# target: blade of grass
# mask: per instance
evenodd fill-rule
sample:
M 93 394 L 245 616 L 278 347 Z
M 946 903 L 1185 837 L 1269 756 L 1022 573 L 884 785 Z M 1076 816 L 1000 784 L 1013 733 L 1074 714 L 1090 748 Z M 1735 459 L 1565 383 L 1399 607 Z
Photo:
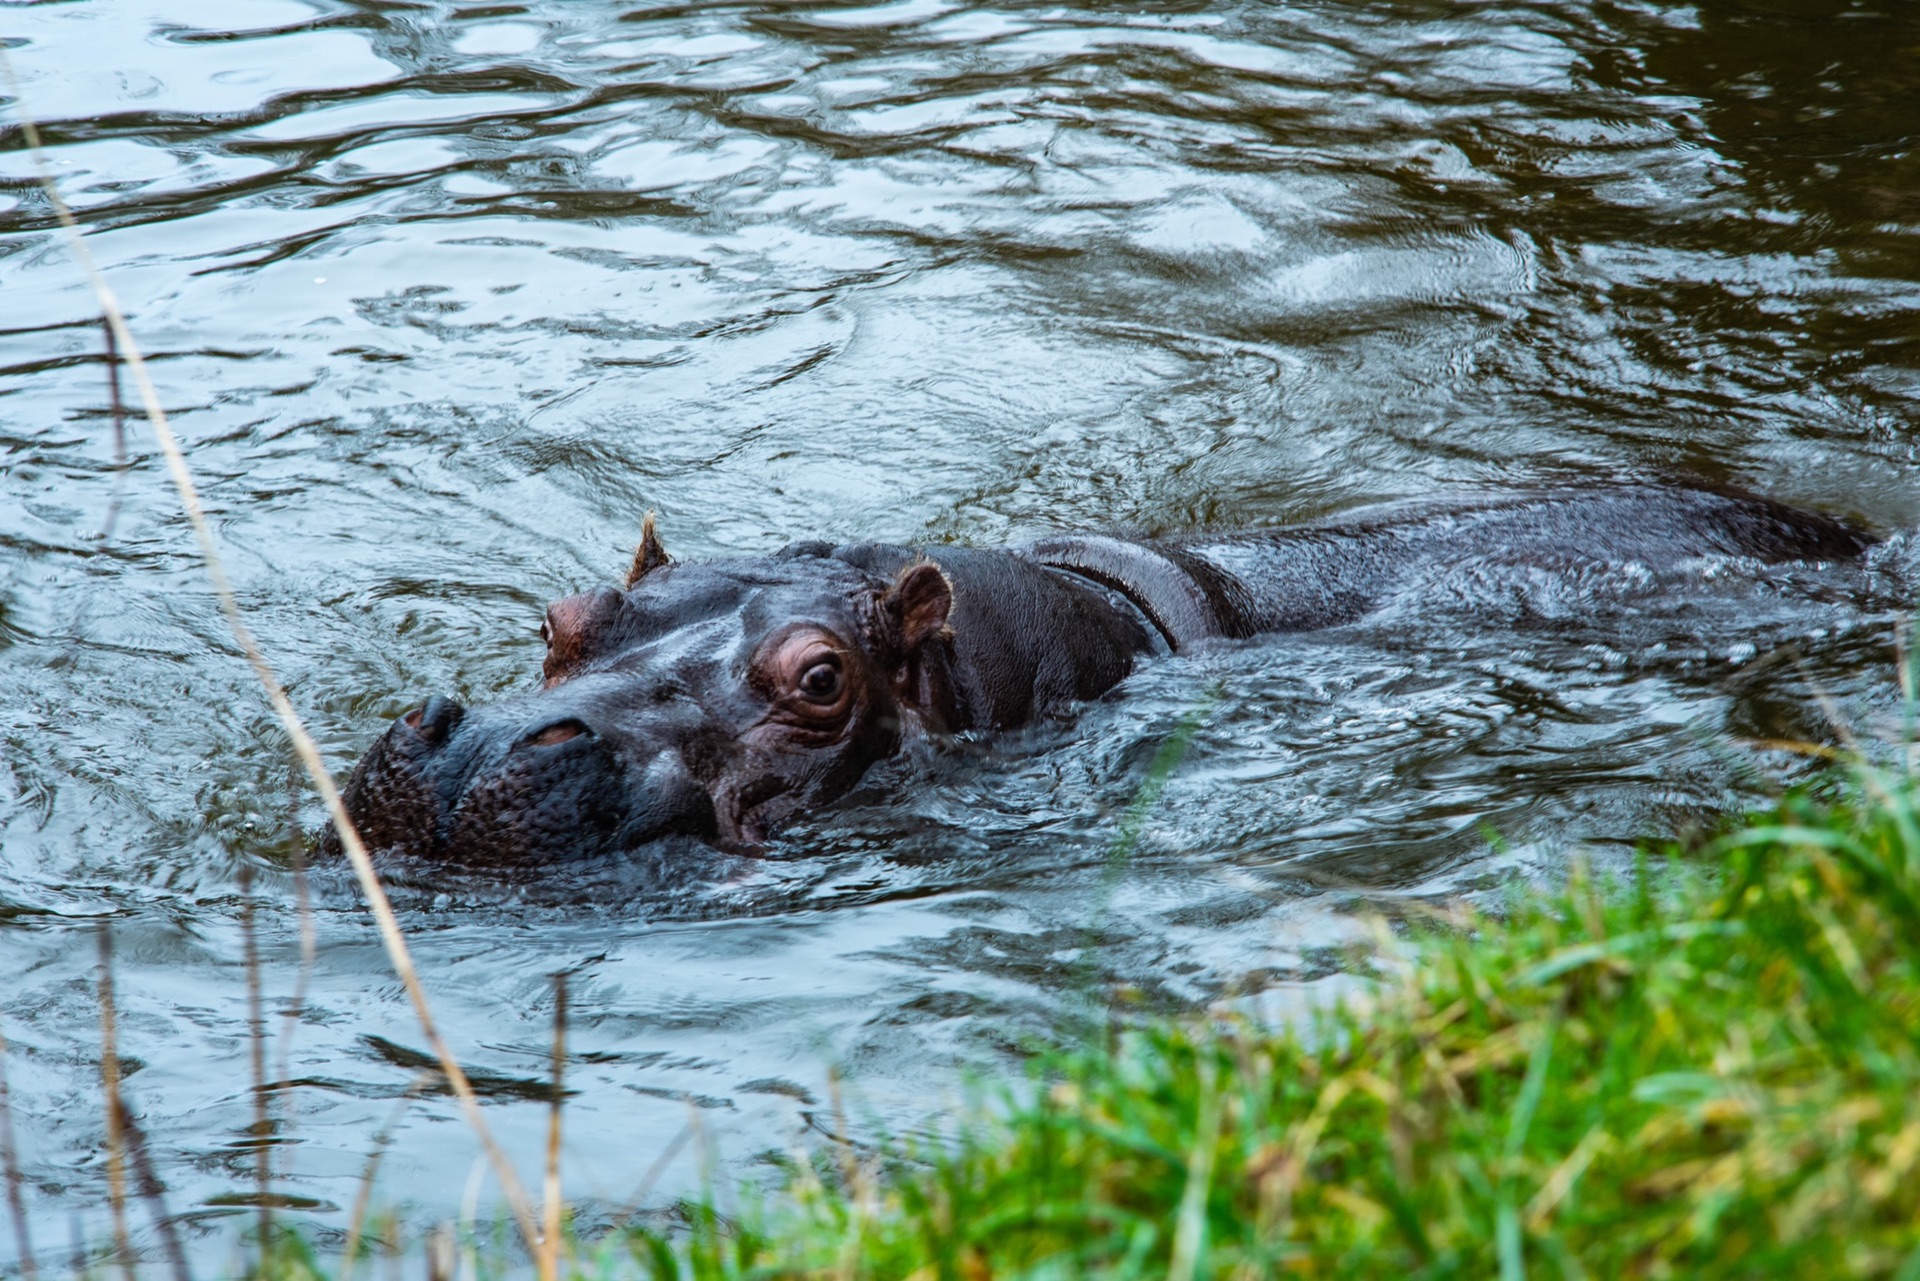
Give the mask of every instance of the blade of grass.
M 1206 1215 L 1223 1116 L 1223 1101 L 1219 1090 L 1218 1064 L 1199 1067 L 1199 1098 L 1195 1140 L 1189 1155 L 1185 1184 L 1176 1214 L 1174 1238 L 1168 1272 L 1169 1281 L 1191 1281 L 1204 1270 L 1206 1244 Z
M 1501 1200 L 1496 1212 L 1496 1247 L 1500 1270 L 1500 1281 L 1525 1281 L 1525 1272 L 1522 1235 L 1516 1208 L 1509 1200 Z
M 1123 817 L 1109 852 L 1108 866 L 1110 881 L 1123 872 L 1137 850 L 1138 842 L 1148 816 L 1163 794 L 1172 775 L 1184 759 L 1198 731 L 1222 695 L 1221 685 L 1216 681 L 1208 687 L 1199 701 L 1183 715 L 1156 752 L 1143 780 Z
M 1105 1018 L 1109 1034 L 1113 1033 L 1111 1002 L 1098 1002 L 1095 993 L 1099 939 L 1113 898 L 1134 858 L 1145 822 L 1222 694 L 1222 684 L 1216 681 L 1208 685 L 1201 698 L 1183 714 L 1156 751 L 1141 782 L 1121 818 L 1109 850 L 1099 889 L 1082 928 L 1082 941 L 1067 987 L 1080 993 L 1085 1011 L 1086 1040 L 1094 1038 L 1096 1021 Z
M 114 293 L 94 262 L 73 216 L 54 183 L 41 146 L 37 126 L 25 108 L 21 87 L 4 48 L 0 48 L 0 75 L 6 81 L 42 186 L 115 336 L 202 552 L 205 568 L 230 629 L 320 795 L 371 910 L 391 962 L 408 993 L 423 1034 L 491 1164 L 530 1254 L 540 1258 L 538 1231 L 525 1190 L 486 1122 L 477 1095 L 438 1029 L 396 917 L 366 847 L 346 811 L 338 789 L 320 754 L 243 618 L 184 457 Z M 542 1268 L 540 1281 L 554 1281 Z
M 1501 1281 L 1525 1281 L 1524 1234 L 1512 1189 L 1516 1176 L 1514 1171 L 1524 1154 L 1527 1139 L 1544 1094 L 1555 1040 L 1563 1017 L 1560 1003 L 1556 1004 L 1552 1017 L 1542 1032 L 1530 1056 L 1527 1070 L 1510 1118 L 1503 1149 L 1503 1186 L 1496 1211 L 1496 1244 Z
M 1545 1090 L 1554 1043 L 1560 1027 L 1561 1009 L 1556 1005 L 1553 1016 L 1544 1029 L 1531 1055 L 1519 1095 L 1515 1104 L 1504 1146 L 1504 1156 L 1509 1163 L 1517 1162 L 1524 1152 L 1527 1138 Z

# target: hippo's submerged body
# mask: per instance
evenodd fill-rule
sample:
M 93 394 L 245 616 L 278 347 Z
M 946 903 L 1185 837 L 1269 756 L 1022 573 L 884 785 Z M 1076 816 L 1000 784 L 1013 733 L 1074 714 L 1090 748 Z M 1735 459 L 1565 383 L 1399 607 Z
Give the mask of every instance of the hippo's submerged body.
M 520 863 L 616 852 L 671 833 L 693 834 L 735 851 L 762 846 L 789 817 L 845 795 L 868 769 L 914 735 L 1015 728 L 1105 693 L 1147 656 L 1186 650 L 1214 638 L 1303 631 L 1355 621 L 1465 565 L 1508 564 L 1559 577 L 1630 566 L 1656 573 L 1706 557 L 1756 565 L 1855 559 L 1872 540 L 1844 523 L 1757 497 L 1664 486 L 1621 486 L 1366 510 L 1328 523 L 1217 537 L 1140 541 L 1098 535 L 1055 538 L 1007 550 L 798 543 L 769 556 L 675 565 L 647 526 L 624 591 L 604 589 L 559 601 L 548 610 L 542 689 L 471 711 L 438 697 L 398 720 L 361 761 L 347 787 L 347 807 L 371 847 L 474 863 Z

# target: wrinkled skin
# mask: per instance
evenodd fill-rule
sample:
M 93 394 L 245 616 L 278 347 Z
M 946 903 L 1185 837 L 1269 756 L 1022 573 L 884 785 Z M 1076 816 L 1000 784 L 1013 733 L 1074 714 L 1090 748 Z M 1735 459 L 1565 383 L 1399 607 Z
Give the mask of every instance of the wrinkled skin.
M 549 645 L 540 690 L 474 710 L 437 697 L 399 719 L 362 759 L 345 789 L 349 812 L 371 847 L 417 856 L 510 866 L 619 851 L 668 834 L 692 834 L 735 852 L 760 850 L 789 818 L 843 797 L 870 767 L 914 736 L 1006 729 L 1059 713 L 1120 683 L 1142 657 L 1186 650 L 1211 640 L 1348 623 L 1470 564 L 1515 563 L 1567 576 L 1605 565 L 1662 569 L 1707 556 L 1764 564 L 1857 558 L 1872 540 L 1844 523 L 1749 496 L 1661 486 L 1623 486 L 1366 510 L 1329 523 L 1220 537 L 1154 542 L 1099 536 L 1064 537 L 1006 550 L 799 543 L 771 556 L 675 565 L 647 525 L 625 591 L 603 588 L 555 602 L 542 629 Z

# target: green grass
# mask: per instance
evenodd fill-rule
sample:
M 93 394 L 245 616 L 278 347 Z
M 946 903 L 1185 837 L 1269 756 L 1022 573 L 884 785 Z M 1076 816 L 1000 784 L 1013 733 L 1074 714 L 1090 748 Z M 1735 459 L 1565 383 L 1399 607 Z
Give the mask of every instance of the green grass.
M 682 1204 L 675 1230 L 627 1230 L 567 1241 L 569 1276 L 694 1281 L 803 1277 L 984 1281 L 990 1278 L 1234 1278 L 1889 1277 L 1920 1280 L 1920 783 L 1855 767 L 1700 846 L 1653 851 L 1623 883 L 1576 877 L 1558 891 L 1517 893 L 1498 917 L 1433 917 L 1393 948 L 1369 994 L 1279 1029 L 1232 1017 L 1141 1018 L 1100 1046 L 1039 1058 L 1024 1084 L 971 1099 L 951 1143 L 821 1151 L 775 1193 Z M 319 1281 L 340 1268 L 283 1231 L 250 1272 L 279 1281 Z M 471 1243 L 480 1277 L 531 1272 L 501 1223 L 492 1237 Z M 391 1266 L 368 1258 L 355 1277 L 387 1276 Z M 425 1252 L 446 1264 L 456 1245 L 445 1237 Z M 380 1235 L 399 1244 L 402 1226 L 388 1218 Z
M 580 1272 L 708 1279 L 793 1276 L 872 1278 L 1388 1277 L 1920 1277 L 1920 824 L 1912 784 L 1861 770 L 1680 857 L 1652 856 L 1629 885 L 1577 878 L 1560 892 L 1517 898 L 1502 919 L 1438 922 L 1414 932 L 1403 963 L 1367 1000 L 1327 1010 L 1286 1031 L 1231 1019 L 1144 1022 L 1105 1047 L 1041 1061 L 1027 1086 L 971 1106 L 955 1143 L 798 1171 L 789 1188 L 725 1223 L 707 1206 L 686 1207 L 692 1230 L 635 1234 L 578 1249 Z

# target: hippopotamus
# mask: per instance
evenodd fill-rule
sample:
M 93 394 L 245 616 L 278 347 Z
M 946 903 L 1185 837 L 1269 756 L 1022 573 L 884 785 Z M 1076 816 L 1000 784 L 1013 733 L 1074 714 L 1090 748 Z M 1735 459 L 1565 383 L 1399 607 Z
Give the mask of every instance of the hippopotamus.
M 1746 566 L 1857 559 L 1875 540 L 1853 524 L 1753 495 L 1677 484 L 1618 484 L 1368 508 L 1315 524 L 1159 539 L 1070 533 L 1005 548 L 800 541 L 769 554 L 681 564 L 668 557 L 649 514 L 623 586 L 593 589 L 552 603 L 541 628 L 547 647 L 538 689 L 473 709 L 438 695 L 400 717 L 360 760 L 344 792 L 348 811 L 371 848 L 477 864 L 524 864 L 619 853 L 673 834 L 692 836 L 733 854 L 762 852 L 787 822 L 845 796 L 873 765 L 914 741 L 1008 730 L 1062 714 L 1117 687 L 1142 662 L 1230 639 L 1334 627 L 1365 618 L 1465 565 L 1518 564 L 1532 574 L 1569 576 L 1622 565 L 1654 573 L 1710 558 Z

